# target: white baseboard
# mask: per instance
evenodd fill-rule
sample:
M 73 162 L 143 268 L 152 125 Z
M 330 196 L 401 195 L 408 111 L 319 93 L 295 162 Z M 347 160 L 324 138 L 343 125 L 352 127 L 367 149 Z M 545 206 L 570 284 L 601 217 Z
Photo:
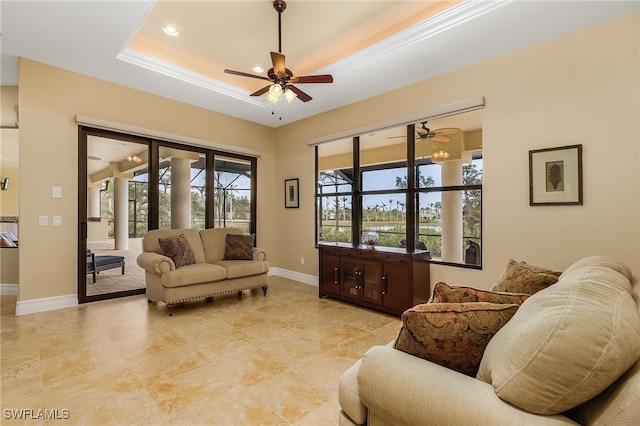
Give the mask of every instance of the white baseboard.
M 0 283 L 0 295 L 5 296 L 16 296 L 18 295 L 18 291 L 19 285 L 17 284 L 4 284 Z
M 18 301 L 16 307 L 16 316 L 48 311 L 72 307 L 78 306 L 78 296 L 74 293 L 69 295 L 59 296 L 37 299 L 21 301 Z
M 17 301 L 16 312 L 16 316 L 24 315 L 41 312 L 78 306 L 77 294 L 69 294 L 71 295 L 60 296 L 22 301 Z M 313 275 L 305 274 L 280 268 L 272 267 L 269 271 L 269 275 L 274 275 L 279 276 L 314 286 L 318 286 L 318 277 Z M 0 284 L 0 290 L 2 295 L 18 295 L 18 284 Z
M 319 280 L 317 276 L 310 275 L 284 269 L 275 267 L 271 267 L 269 271 L 269 275 L 274 275 L 308 284 L 310 285 L 317 286 L 319 285 Z

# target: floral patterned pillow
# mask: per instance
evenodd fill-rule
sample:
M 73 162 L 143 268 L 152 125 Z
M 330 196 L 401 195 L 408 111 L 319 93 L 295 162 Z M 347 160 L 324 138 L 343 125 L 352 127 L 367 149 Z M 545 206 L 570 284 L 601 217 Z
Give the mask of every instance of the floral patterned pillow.
M 491 290 L 495 292 L 507 292 L 533 294 L 548 287 L 557 282 L 561 273 L 548 269 L 527 264 L 526 262 L 520 262 L 510 259 L 498 280 Z
M 469 303 L 429 303 L 417 305 L 402 313 L 402 326 L 394 346 L 396 349 L 430 361 L 473 377 L 477 372 L 486 346 L 498 330 L 508 322 L 518 309 L 519 304 L 500 304 L 481 302 Z
M 187 239 L 184 234 L 181 234 L 176 237 L 170 238 L 160 238 L 159 243 L 164 255 L 172 259 L 176 268 L 196 263 L 195 262 L 195 257 L 192 249 Z
M 230 234 L 226 234 L 226 241 L 224 259 L 227 260 L 252 260 L 254 238 L 252 235 Z
M 456 303 L 479 302 L 500 303 L 517 304 L 521 304 L 531 295 L 522 293 L 514 293 L 496 292 L 477 289 L 472 287 L 460 286 L 450 286 L 443 282 L 439 282 L 435 284 L 432 296 L 430 300 L 431 303 Z

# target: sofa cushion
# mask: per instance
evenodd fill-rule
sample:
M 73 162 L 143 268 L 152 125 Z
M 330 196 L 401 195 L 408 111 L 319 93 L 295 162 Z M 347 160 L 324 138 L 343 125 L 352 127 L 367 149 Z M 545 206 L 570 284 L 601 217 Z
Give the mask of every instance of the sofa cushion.
M 496 334 L 487 347 L 476 378 L 492 384 L 497 395 L 502 399 L 527 411 L 540 414 L 554 414 L 566 411 L 598 395 L 636 362 L 640 353 L 640 316 L 631 294 L 631 285 L 624 275 L 607 266 L 587 266 L 572 268 L 554 285 L 531 296 L 520 308 L 513 318 Z
M 360 425 L 366 423 L 367 419 L 367 410 L 366 408 L 360 399 L 358 392 L 358 381 L 357 379 L 358 373 L 362 360 L 360 359 L 344 372 L 340 378 L 338 390 L 338 400 L 341 407 L 344 412 L 353 423 Z
M 184 234 L 177 235 L 179 236 L 164 238 L 159 238 L 158 242 L 162 250 L 162 254 L 172 259 L 176 267 L 177 268 L 195 263 L 195 257 L 190 245 Z
M 226 243 L 226 234 L 242 234 L 242 230 L 238 228 L 211 228 L 200 231 L 200 237 L 206 258 L 206 262 L 210 263 L 223 260 L 224 258 Z
M 269 272 L 269 263 L 265 261 L 241 260 L 230 260 L 226 261 L 219 261 L 213 264 L 224 267 L 227 271 L 226 275 L 227 279 L 249 276 L 257 275 Z
M 152 230 L 147 232 L 144 237 L 142 243 L 143 251 L 151 252 L 155 252 L 159 254 L 163 254 L 163 251 L 159 243 L 159 239 L 172 238 L 184 234 L 193 252 L 196 264 L 205 262 L 205 255 L 200 237 L 199 231 L 192 229 L 169 229 L 167 230 Z
M 505 292 L 533 294 L 557 282 L 561 273 L 548 269 L 527 264 L 526 262 L 520 262 L 510 259 L 498 280 L 491 290 L 495 292 Z
M 222 266 L 204 263 L 195 263 L 197 264 L 188 265 L 181 268 L 163 273 L 161 278 L 163 287 L 178 287 L 197 284 L 220 281 L 226 279 L 226 269 Z
M 517 310 L 519 305 L 515 304 L 498 304 L 482 302 L 473 302 L 469 303 L 430 303 L 417 305 L 409 309 L 402 314 L 402 326 L 394 347 L 399 350 L 433 362 L 468 375 L 475 375 L 481 360 L 485 347 L 496 332 L 507 323 Z
M 251 260 L 252 256 L 254 241 L 254 237 L 251 235 L 227 234 L 225 247 L 224 260 Z
M 453 303 L 480 302 L 516 304 L 521 305 L 530 295 L 522 293 L 515 293 L 495 292 L 477 289 L 472 287 L 460 286 L 450 286 L 443 282 L 439 282 L 435 284 L 432 296 L 429 301 L 432 303 Z

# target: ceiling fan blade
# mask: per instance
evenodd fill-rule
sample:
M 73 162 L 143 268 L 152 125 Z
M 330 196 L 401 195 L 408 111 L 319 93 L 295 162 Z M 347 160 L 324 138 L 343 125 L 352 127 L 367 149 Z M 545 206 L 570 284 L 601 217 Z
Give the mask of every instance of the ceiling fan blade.
M 294 83 L 304 83 L 302 84 L 311 83 L 332 83 L 333 79 L 332 75 L 328 74 L 323 74 L 325 75 L 321 75 L 301 76 L 292 78 L 290 81 Z
M 308 102 L 313 98 L 298 88 L 290 84 L 286 86 L 295 93 L 297 94 L 298 99 L 299 99 L 304 102 Z
M 271 56 L 274 74 L 280 78 L 285 78 L 287 75 L 285 65 L 285 57 L 283 54 L 276 52 L 271 52 Z
M 432 131 L 437 135 L 450 135 L 462 132 L 462 130 L 458 128 L 439 128 L 441 129 L 436 129 Z
M 452 138 L 448 136 L 442 135 L 436 135 L 431 138 L 430 139 L 435 142 L 442 143 L 447 143 L 452 141 Z
M 260 96 L 268 92 L 271 85 L 268 85 L 251 94 L 250 96 Z
M 272 80 L 267 77 L 261 76 L 242 72 L 233 70 L 225 69 L 224 72 L 228 74 L 236 75 L 240 76 L 253 78 L 267 80 L 267 81 L 271 81 Z

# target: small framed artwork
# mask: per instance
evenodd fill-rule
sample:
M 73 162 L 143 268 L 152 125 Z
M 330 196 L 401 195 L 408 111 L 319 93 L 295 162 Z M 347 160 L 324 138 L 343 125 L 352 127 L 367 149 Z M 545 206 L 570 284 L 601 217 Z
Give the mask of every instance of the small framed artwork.
M 582 174 L 582 145 L 572 145 L 562 147 L 533 150 L 529 151 L 529 166 L 530 206 L 545 205 L 583 205 Z
M 285 187 L 285 208 L 299 208 L 299 178 L 293 179 L 287 179 L 284 181 Z

